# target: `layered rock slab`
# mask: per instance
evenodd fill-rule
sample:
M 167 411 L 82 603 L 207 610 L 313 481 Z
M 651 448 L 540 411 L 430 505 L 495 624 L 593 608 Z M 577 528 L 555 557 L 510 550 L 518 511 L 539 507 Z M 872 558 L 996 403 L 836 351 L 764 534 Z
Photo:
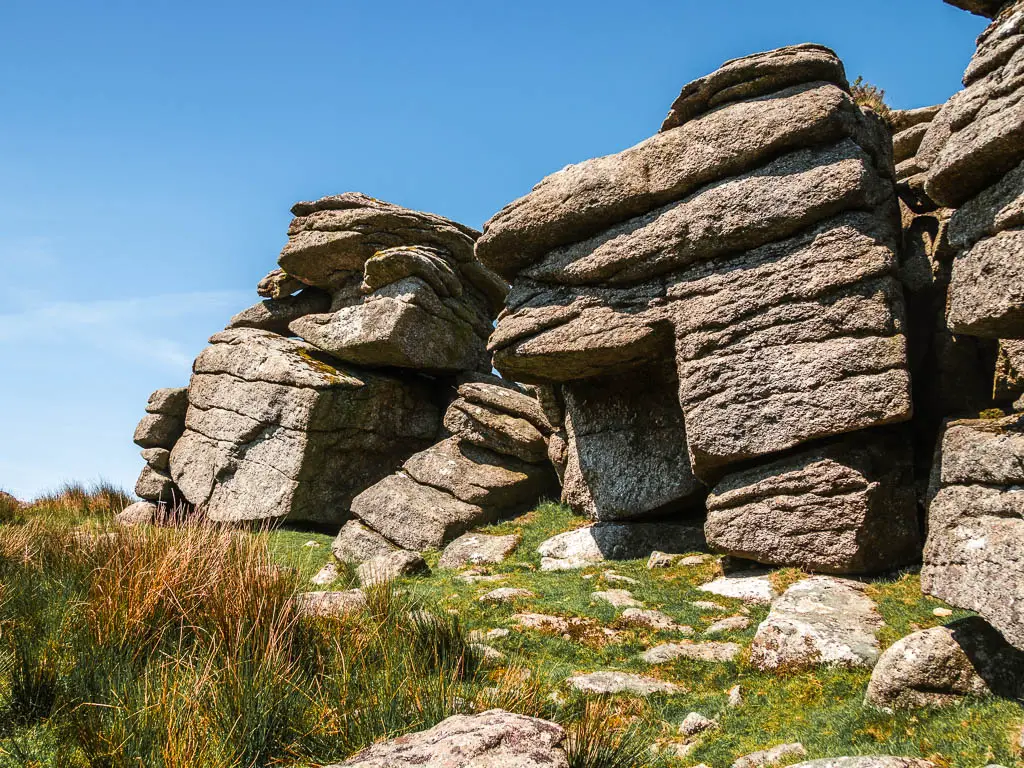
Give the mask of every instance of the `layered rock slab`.
M 945 430 L 933 476 L 932 498 L 928 510 L 928 533 L 921 576 L 923 591 L 958 607 L 975 611 L 990 623 L 1013 645 L 1024 650 L 1024 512 L 1024 416 L 1017 415 L 995 420 L 967 420 L 950 422 Z
M 205 509 L 210 520 L 235 522 L 274 519 L 321 523 L 341 523 L 355 494 L 397 466 L 406 456 L 428 443 L 438 427 L 439 415 L 428 383 L 410 377 L 405 379 L 342 367 L 310 345 L 257 329 L 234 329 L 216 334 L 194 363 L 185 432 L 170 455 L 171 475 L 189 502 Z
M 801 451 L 790 457 L 727 475 L 713 488 L 707 502 L 708 515 L 704 530 L 710 546 L 717 551 L 770 565 L 793 566 L 824 573 L 872 573 L 912 562 L 918 558 L 921 547 L 910 445 L 902 433 L 884 432 L 859 435 Z

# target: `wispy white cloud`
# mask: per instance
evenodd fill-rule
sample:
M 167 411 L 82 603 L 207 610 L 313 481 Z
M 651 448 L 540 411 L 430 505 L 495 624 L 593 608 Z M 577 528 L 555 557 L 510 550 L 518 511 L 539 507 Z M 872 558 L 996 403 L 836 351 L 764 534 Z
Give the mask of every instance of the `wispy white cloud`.
M 194 352 L 182 341 L 184 328 L 193 320 L 204 324 L 204 332 L 216 330 L 236 312 L 255 299 L 249 291 L 203 291 L 109 300 L 77 301 L 45 301 L 40 294 L 22 296 L 21 308 L 13 312 L 0 312 L 0 345 L 19 345 L 28 343 L 37 346 L 76 344 L 88 346 L 107 355 L 148 361 L 176 369 L 190 365 Z M 210 317 L 218 318 L 210 325 Z

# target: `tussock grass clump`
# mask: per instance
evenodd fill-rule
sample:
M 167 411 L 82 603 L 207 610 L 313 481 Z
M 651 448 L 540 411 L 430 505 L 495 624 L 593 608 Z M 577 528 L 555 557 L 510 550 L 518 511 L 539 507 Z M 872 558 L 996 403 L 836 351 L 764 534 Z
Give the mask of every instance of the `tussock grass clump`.
M 258 766 L 294 762 L 322 763 L 339 760 L 375 741 L 430 727 L 450 715 L 505 705 L 539 715 L 544 708 L 536 685 L 492 675 L 472 647 L 457 617 L 431 610 L 386 585 L 369 590 L 367 610 L 339 618 L 312 618 L 300 615 L 294 598 L 300 587 L 298 570 L 277 566 L 270 553 L 268 534 L 193 525 L 176 528 L 74 528 L 62 509 L 20 524 L 0 527 L 0 732 L 46 724 L 67 764 L 107 768 L 134 766 Z M 75 506 L 74 520 L 88 500 L 63 491 L 54 497 Z
M 865 80 L 861 75 L 849 86 L 855 102 L 858 106 L 869 108 L 874 111 L 885 121 L 887 125 L 891 125 L 891 116 L 892 110 L 885 101 L 886 92 Z
M 133 502 L 132 496 L 122 489 L 104 480 L 100 480 L 90 485 L 76 482 L 66 483 L 57 489 L 42 495 L 27 505 L 27 512 L 36 516 L 42 515 L 52 518 L 58 517 L 77 522 L 110 519 Z

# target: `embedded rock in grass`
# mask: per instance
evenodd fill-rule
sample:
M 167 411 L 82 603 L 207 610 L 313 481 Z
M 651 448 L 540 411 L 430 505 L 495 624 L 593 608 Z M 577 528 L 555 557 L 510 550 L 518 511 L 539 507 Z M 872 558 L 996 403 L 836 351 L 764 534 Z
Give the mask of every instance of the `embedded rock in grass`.
M 590 595 L 592 600 L 605 602 L 616 608 L 637 608 L 642 606 L 642 603 L 634 598 L 628 590 L 618 589 L 594 592 Z
M 405 576 L 429 573 L 429 568 L 420 553 L 403 550 L 398 550 L 387 554 L 379 555 L 359 565 L 356 572 L 361 585 L 365 587 L 389 582 Z
M 952 421 L 946 427 L 933 475 L 932 497 L 928 510 L 928 536 L 921 575 L 922 590 L 960 608 L 975 611 L 998 630 L 1013 646 L 1024 650 L 1024 581 L 1019 577 L 1024 563 L 1024 448 L 1024 416 L 1019 414 L 1001 419 Z
M 772 565 L 793 566 L 825 573 L 872 573 L 914 562 L 919 556 L 920 542 L 910 443 L 902 433 L 861 434 L 804 450 L 789 457 L 727 475 L 711 490 L 705 531 L 710 547 L 727 554 Z
M 717 729 L 719 725 L 718 721 L 704 716 L 697 712 L 690 712 L 679 726 L 679 734 L 688 737 L 692 737 L 707 731 Z
M 538 547 L 537 552 L 542 556 L 541 569 L 545 571 L 578 569 L 607 560 L 627 560 L 648 558 L 655 549 L 681 553 L 702 549 L 705 545 L 703 533 L 700 528 L 666 523 L 598 523 L 557 535 L 545 541 Z
M 316 586 L 324 586 L 332 583 L 338 579 L 341 574 L 339 566 L 337 562 L 330 562 L 323 566 L 309 581 Z
M 766 620 L 759 626 L 751 647 L 750 664 L 761 670 L 773 670 L 783 668 L 803 668 L 821 665 L 873 668 L 879 657 L 880 649 L 877 633 L 884 623 L 874 603 L 864 592 L 864 586 L 859 583 L 816 575 L 796 583 L 774 602 Z
M 750 627 L 751 621 L 748 617 L 742 616 L 734 616 L 721 619 L 711 624 L 701 634 L 708 637 L 735 631 L 743 631 Z
M 499 588 L 487 593 L 479 598 L 479 602 L 488 603 L 511 603 L 520 600 L 531 599 L 537 597 L 534 593 L 528 590 L 520 588 Z
M 789 767 L 791 768 L 938 768 L 935 764 L 929 761 L 917 758 L 889 756 L 857 756 L 855 757 L 844 757 L 826 758 L 803 762 Z
M 791 743 L 777 746 L 750 754 L 739 758 L 732 764 L 732 768 L 764 768 L 768 766 L 775 766 L 793 759 L 807 756 L 806 750 L 801 743 Z
M 128 506 L 123 510 L 115 515 L 115 522 L 121 525 L 138 525 L 151 524 L 156 521 L 159 510 L 158 505 L 149 501 L 139 501 Z
M 569 678 L 565 681 L 567 685 L 581 692 L 601 694 L 614 694 L 627 693 L 644 697 L 656 694 L 672 694 L 684 692 L 679 686 L 662 680 L 628 673 L 611 671 L 600 671 L 591 673 L 577 675 Z
M 700 591 L 741 600 L 745 603 L 754 604 L 770 604 L 778 594 L 771 582 L 767 573 L 762 571 L 743 571 L 732 573 L 714 580 L 698 587 Z
M 564 617 L 533 613 L 520 613 L 512 617 L 520 627 L 537 631 L 542 633 L 559 635 L 566 639 L 594 645 L 598 645 L 618 639 L 620 633 L 615 630 L 602 626 L 593 619 L 578 617 Z
M 735 643 L 710 641 L 702 643 L 690 642 L 662 644 L 649 649 L 640 656 L 646 663 L 654 665 L 669 663 L 678 659 L 684 659 L 720 663 L 735 661 L 743 647 Z
M 339 561 L 353 563 L 362 563 L 382 555 L 387 555 L 399 548 L 376 532 L 355 520 L 350 520 L 343 525 L 339 533 L 332 544 L 332 552 Z
M 341 617 L 362 609 L 366 607 L 366 598 L 363 592 L 357 589 L 342 591 L 326 591 L 301 593 L 296 596 L 296 607 L 300 615 L 320 617 Z
M 673 618 L 662 612 L 655 610 L 648 610 L 634 607 L 630 607 L 623 611 L 615 623 L 620 626 L 643 627 L 659 631 L 669 631 L 688 635 L 694 633 L 691 627 L 677 623 Z
M 562 389 L 565 401 L 566 465 L 563 481 L 563 499 L 576 513 L 601 521 L 616 521 L 700 504 L 705 486 L 693 476 L 686 446 L 686 434 L 678 401 L 676 376 L 671 367 L 662 366 L 616 377 L 604 377 L 566 384 Z
M 436 433 L 439 417 L 429 385 L 424 381 L 340 367 L 310 345 L 257 329 L 234 329 L 216 334 L 194 363 L 185 433 L 175 445 L 171 455 L 172 476 L 188 502 L 205 508 L 209 519 L 225 522 L 280 520 L 326 524 L 344 521 L 353 496 L 397 467 L 405 457 L 428 444 Z
M 290 337 L 289 323 L 306 315 L 327 312 L 331 305 L 331 297 L 327 292 L 313 288 L 306 288 L 294 296 L 288 296 L 276 299 L 266 299 L 233 316 L 226 328 L 254 328 L 268 331 Z
M 1004 638 L 983 619 L 972 617 L 944 626 L 916 632 L 899 640 L 882 655 L 873 671 L 865 702 L 886 710 L 949 706 L 959 702 L 966 696 L 981 696 L 994 695 L 1015 699 L 1024 697 L 1024 653 L 1009 645 Z
M 562 745 L 566 737 L 565 731 L 555 723 L 498 710 L 492 710 L 476 715 L 456 715 L 425 731 L 409 734 L 372 746 L 333 768 L 451 768 L 568 768 L 569 763 Z
M 520 538 L 517 534 L 501 536 L 467 533 L 450 543 L 445 549 L 438 563 L 438 567 L 453 569 L 468 565 L 493 564 L 501 562 L 511 554 L 518 545 Z

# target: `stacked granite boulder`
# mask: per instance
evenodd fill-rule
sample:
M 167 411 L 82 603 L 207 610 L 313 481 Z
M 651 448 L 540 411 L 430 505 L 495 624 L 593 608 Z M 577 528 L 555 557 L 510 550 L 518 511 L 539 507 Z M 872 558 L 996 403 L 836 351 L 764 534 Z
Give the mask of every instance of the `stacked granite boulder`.
M 949 285 L 946 323 L 951 332 L 995 341 L 1001 345 L 994 395 L 1006 401 L 1018 393 L 1024 320 L 1024 1 L 1007 3 L 954 3 L 995 19 L 978 40 L 977 50 L 964 76 L 965 89 L 952 97 L 933 121 L 922 143 L 925 194 L 937 205 L 952 209 L 945 235 L 954 254 Z M 960 607 L 975 611 L 1015 646 L 1024 650 L 1024 475 L 1024 416 L 1018 414 L 996 419 L 957 420 L 946 425 L 933 471 L 922 582 L 922 590 Z
M 445 413 L 439 442 L 407 459 L 400 470 L 360 493 L 350 507 L 357 520 L 347 523 L 335 542 L 334 551 L 339 560 L 363 562 L 396 546 L 410 550 L 437 549 L 472 527 L 530 507 L 540 498 L 557 492 L 556 479 L 547 458 L 546 438 L 554 431 L 535 397 L 514 384 L 490 375 L 468 374 L 461 377 L 456 397 Z
M 188 404 L 188 393 L 186 388 L 167 388 L 157 390 L 150 395 L 146 408 L 146 413 L 137 426 L 134 435 L 134 442 L 142 449 L 141 454 L 146 463 L 136 483 L 135 492 L 138 497 L 155 505 L 161 504 L 173 506 L 181 502 L 183 498 L 175 485 L 170 473 L 170 453 L 184 432 L 186 411 Z
M 855 105 L 840 60 L 825 47 L 802 45 L 739 59 L 684 87 L 657 135 L 623 152 L 571 166 L 541 181 L 529 195 L 505 207 L 487 223 L 475 250 L 479 259 L 513 283 L 490 343 L 497 369 L 508 379 L 557 387 L 565 403 L 565 466 L 563 499 L 594 518 L 625 520 L 703 508 L 709 487 L 707 538 L 719 550 L 767 563 L 806 566 L 833 572 L 875 570 L 912 561 L 920 549 L 914 498 L 900 491 L 911 463 L 903 431 L 877 428 L 909 420 L 912 411 L 901 286 L 896 275 L 901 232 L 890 133 L 877 116 Z M 831 473 L 845 494 L 837 496 L 815 477 L 821 467 Z
M 196 359 L 189 387 L 153 401 L 136 435 L 149 461 L 138 488 L 145 499 L 180 498 L 212 520 L 222 522 L 280 521 L 335 527 L 348 520 L 353 499 L 436 441 L 455 375 L 491 371 L 485 342 L 508 287 L 500 278 L 477 262 L 472 251 L 478 232 L 436 215 L 417 212 L 353 192 L 297 204 L 278 268 L 261 280 L 256 290 L 264 300 L 235 316 Z

